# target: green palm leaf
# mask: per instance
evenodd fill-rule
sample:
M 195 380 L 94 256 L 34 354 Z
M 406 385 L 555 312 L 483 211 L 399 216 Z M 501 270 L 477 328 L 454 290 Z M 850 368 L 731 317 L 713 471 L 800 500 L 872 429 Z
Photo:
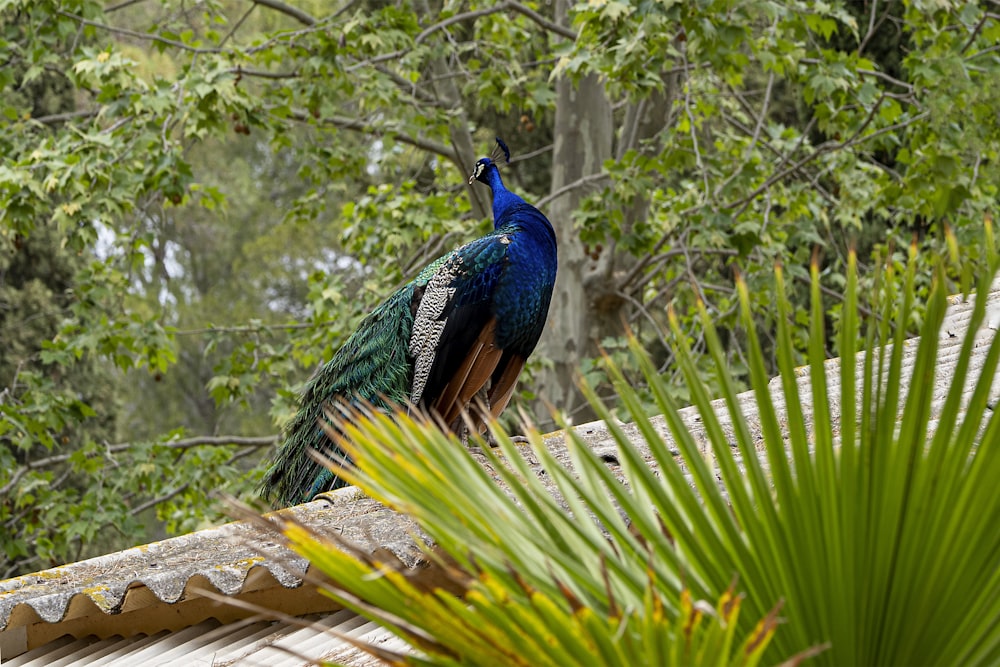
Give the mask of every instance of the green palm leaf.
M 714 403 L 674 322 L 677 362 L 704 428 L 705 449 L 688 430 L 665 382 L 633 339 L 633 352 L 673 439 L 668 442 L 645 416 L 643 403 L 621 373 L 610 365 L 622 404 L 644 440 L 634 444 L 589 388 L 589 397 L 618 447 L 620 475 L 615 475 L 574 430 L 564 432 L 572 469 L 561 466 L 535 430 L 526 427 L 530 447 L 520 448 L 498 430 L 484 469 L 461 444 L 417 417 L 372 413 L 342 422 L 346 448 L 360 467 L 348 475 L 374 498 L 415 518 L 437 546 L 427 552 L 451 583 L 447 589 L 428 588 L 372 557 L 291 523 L 282 524 L 286 540 L 330 578 L 332 595 L 410 641 L 414 653 L 391 658 L 401 663 L 566 665 L 573 664 L 754 664 L 789 656 L 829 664 L 996 664 L 1000 659 L 1000 432 L 1000 419 L 987 407 L 1000 353 L 998 338 L 992 338 L 977 376 L 969 373 L 977 332 L 985 316 L 990 275 L 980 281 L 968 331 L 938 412 L 934 408 L 939 331 L 947 305 L 944 278 L 935 275 L 924 309 L 919 341 L 905 341 L 904 331 L 916 308 L 914 261 L 902 276 L 881 275 L 881 317 L 866 326 L 869 351 L 858 366 L 856 341 L 862 337 L 855 263 L 851 256 L 838 339 L 841 361 L 828 363 L 817 267 L 813 266 L 812 325 L 805 375 L 796 368 L 782 271 L 775 271 L 779 381 L 771 383 L 753 325 L 746 285 L 738 279 L 753 396 L 751 420 L 726 368 L 722 345 L 705 308 L 700 312 L 722 399 Z M 910 374 L 905 373 L 904 350 L 917 346 Z M 828 374 L 838 371 L 841 380 L 831 399 Z M 783 626 L 776 632 L 776 605 L 782 605 Z

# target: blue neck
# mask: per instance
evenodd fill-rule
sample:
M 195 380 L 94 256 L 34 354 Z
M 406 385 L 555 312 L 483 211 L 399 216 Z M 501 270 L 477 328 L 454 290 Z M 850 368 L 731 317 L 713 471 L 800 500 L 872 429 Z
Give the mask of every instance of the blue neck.
M 485 179 L 492 191 L 493 199 L 492 204 L 495 228 L 506 211 L 515 204 L 524 203 L 523 199 L 506 188 L 501 178 L 499 171 L 494 164 L 486 168 Z

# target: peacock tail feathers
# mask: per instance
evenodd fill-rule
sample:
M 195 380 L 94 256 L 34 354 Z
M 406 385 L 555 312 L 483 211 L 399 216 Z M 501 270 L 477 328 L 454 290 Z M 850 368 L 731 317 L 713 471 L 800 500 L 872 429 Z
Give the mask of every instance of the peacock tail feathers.
M 283 442 L 264 478 L 262 493 L 265 497 L 274 497 L 289 505 L 307 501 L 317 492 L 344 485 L 342 481 L 307 453 L 313 449 L 334 460 L 346 459 L 346 455 L 329 439 L 323 425 L 330 423 L 325 413 L 335 399 L 362 401 L 387 409 L 391 403 L 400 404 L 407 400 L 412 371 L 406 352 L 413 320 L 410 306 L 416 281 L 406 285 L 366 316 L 340 349 L 310 378 L 301 395 L 299 411 L 285 429 Z M 329 485 L 314 492 L 314 482 L 325 482 Z

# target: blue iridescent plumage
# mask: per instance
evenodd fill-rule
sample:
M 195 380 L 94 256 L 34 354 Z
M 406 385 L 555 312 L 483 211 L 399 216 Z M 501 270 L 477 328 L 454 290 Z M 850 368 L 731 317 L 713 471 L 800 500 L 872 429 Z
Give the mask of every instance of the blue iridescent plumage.
M 478 419 L 496 418 L 510 402 L 516 379 L 540 337 L 546 318 L 556 273 L 556 242 L 554 230 L 544 215 L 504 186 L 499 171 L 499 150 L 509 162 L 509 150 L 498 137 L 495 155 L 478 160 L 469 182 L 479 181 L 491 187 L 495 230 L 437 259 L 368 315 L 340 349 L 311 379 L 302 394 L 300 410 L 289 426 L 263 482 L 262 493 L 282 506 L 307 501 L 315 494 L 344 484 L 334 473 L 321 466 L 308 453 L 308 449 L 343 457 L 322 427 L 325 410 L 334 402 L 361 399 L 384 409 L 412 403 L 427 413 L 434 412 L 454 431 L 462 425 L 461 415 L 479 395 L 490 411 Z

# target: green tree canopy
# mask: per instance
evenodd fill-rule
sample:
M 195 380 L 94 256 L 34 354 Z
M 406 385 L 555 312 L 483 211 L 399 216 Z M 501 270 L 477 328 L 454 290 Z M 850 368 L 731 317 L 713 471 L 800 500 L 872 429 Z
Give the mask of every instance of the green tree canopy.
M 808 257 L 821 248 L 823 290 L 841 293 L 848 247 L 858 248 L 865 285 L 869 260 L 917 237 L 923 258 L 944 252 L 950 237 L 959 260 L 954 278 L 967 282 L 982 262 L 977 233 L 998 193 L 1000 22 L 990 3 L 665 2 L 342 2 L 212 1 L 195 5 L 146 0 L 0 0 L 0 252 L 3 277 L 4 383 L 0 413 L 0 520 L 9 573 L 74 557 L 108 526 L 119 526 L 122 542 L 140 541 L 159 529 L 184 530 L 218 518 L 208 490 L 222 487 L 251 496 L 255 461 L 293 408 L 295 389 L 370 307 L 436 255 L 487 228 L 487 192 L 465 184 L 472 164 L 499 133 L 515 151 L 506 179 L 547 213 L 560 234 L 560 276 L 549 325 L 521 399 L 545 398 L 578 420 L 592 416 L 573 379 L 581 370 L 601 384 L 597 350 L 622 351 L 626 322 L 666 373 L 673 359 L 665 338 L 667 304 L 673 305 L 697 352 L 705 347 L 694 326 L 697 302 L 704 302 L 724 336 L 733 336 L 737 306 L 731 273 L 738 268 L 750 287 L 758 320 L 772 326 L 776 313 L 761 289 L 776 261 L 785 264 L 797 340 L 806 340 Z M 734 344 L 730 361 L 739 379 L 747 372 Z M 30 308 L 44 314 L 36 321 L 19 314 Z

